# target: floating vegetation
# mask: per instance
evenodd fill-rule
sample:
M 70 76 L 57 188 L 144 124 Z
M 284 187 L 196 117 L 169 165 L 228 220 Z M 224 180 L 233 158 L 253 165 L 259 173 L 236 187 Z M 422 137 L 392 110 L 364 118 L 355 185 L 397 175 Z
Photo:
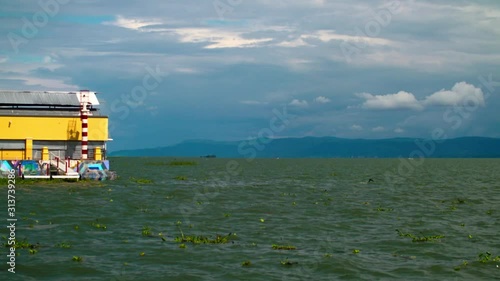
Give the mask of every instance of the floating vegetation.
M 140 254 L 139 252 L 139 256 L 142 256 L 140 257 L 145 256 L 145 252 L 141 252 Z
M 478 258 L 479 262 L 483 263 L 496 262 L 500 262 L 500 256 L 498 256 L 494 257 L 490 252 L 484 252 L 486 253 L 482 253 L 478 254 Z
M 285 260 L 280 261 L 281 265 L 287 266 L 291 266 L 292 265 L 298 264 L 298 262 L 294 262 L 290 261 L 287 257 Z
M 142 232 L 142 236 L 152 236 L 152 228 L 148 226 L 143 226 Z
M 332 256 L 332 254 L 327 253 L 322 256 L 325 258 L 331 258 Z
M 247 260 L 243 262 L 240 264 L 243 266 L 250 266 L 252 264 L 251 261 Z
M 73 256 L 72 260 L 76 262 L 82 262 L 83 260 L 83 258 L 79 256 Z
M 171 161 L 171 162 L 167 164 L 170 166 L 193 166 L 198 164 L 197 162 L 193 161 L 184 161 L 177 160 L 173 161 Z
M 222 214 L 224 215 L 224 217 L 228 218 L 229 216 L 230 218 L 231 214 L 227 213 Z
M 353 249 L 352 252 L 354 254 L 359 254 L 360 252 L 360 250 L 358 249 Z
M 486 211 L 487 216 L 488 215 L 492 215 L 493 213 L 493 209 L 488 209 L 490 210 Z
M 186 248 L 186 245 L 183 243 L 182 242 L 179 246 L 179 248 Z
M 33 255 L 37 253 L 39 251 L 35 249 L 30 249 L 29 252 L 29 254 Z
M 272 247 L 272 249 L 277 250 L 295 250 L 298 249 L 294 246 L 290 245 L 281 245 L 273 244 Z
M 377 207 L 379 208 L 375 208 L 374 210 L 380 212 L 389 212 L 395 210 L 392 208 L 387 208 Z
M 459 205 L 466 204 L 466 200 L 461 198 L 456 198 L 452 200 L 451 199 L 449 209 L 453 211 L 457 210 L 457 206 Z M 441 203 L 446 203 L 446 200 L 441 200 Z
M 91 223 L 91 226 L 95 228 L 105 230 L 107 229 L 106 225 L 98 222 L 98 219 L 96 219 L 96 221 Z
M 400 237 L 407 237 L 412 238 L 412 242 L 424 242 L 435 241 L 441 239 L 446 237 L 443 235 L 425 236 L 416 236 L 410 233 L 404 233 L 396 229 L 396 231 Z
M 460 263 L 460 265 L 455 267 L 454 269 L 455 271 L 459 271 L 463 268 L 464 268 L 468 265 L 468 261 L 463 261 L 461 265 Z
M 452 204 L 465 204 L 466 202 L 466 200 L 459 198 L 455 198 L 457 199 L 452 200 Z
M 103 185 L 97 181 L 89 180 L 67 179 L 58 179 L 60 178 L 54 179 L 22 179 L 21 177 L 17 177 L 16 179 L 19 183 L 23 183 L 22 184 L 15 186 L 17 187 L 39 185 L 43 185 L 62 184 L 60 183 L 69 184 L 78 183 L 80 186 L 83 181 L 89 185 Z M 9 180 L 8 178 L 1 178 L 0 176 L 0 185 L 7 185 Z
M 40 244 L 32 244 L 28 242 L 26 238 L 22 240 L 17 239 L 13 240 L 15 241 L 14 245 L 9 244 L 9 241 L 4 242 L 4 246 L 8 248 L 13 247 L 16 249 L 36 249 L 40 247 Z M 4 236 L 3 239 L 6 240 L 8 239 Z
M 260 222 L 263 223 L 265 222 L 265 219 L 264 218 L 260 218 Z
M 131 177 L 128 179 L 132 182 L 139 184 L 150 184 L 155 183 L 152 180 L 144 178 L 139 178 Z
M 188 179 L 186 176 L 176 176 L 175 178 L 176 180 L 185 181 Z
M 55 246 L 60 248 L 64 248 L 66 249 L 71 248 L 71 244 L 68 242 L 62 242 L 55 245 Z
M 208 236 L 198 235 L 199 236 L 193 235 L 185 235 L 183 233 L 181 237 L 177 237 L 175 238 L 175 242 L 182 243 L 205 244 L 225 244 L 230 242 L 232 238 L 236 236 L 236 234 L 230 233 L 227 235 L 221 235 L 217 234 L 214 239 Z

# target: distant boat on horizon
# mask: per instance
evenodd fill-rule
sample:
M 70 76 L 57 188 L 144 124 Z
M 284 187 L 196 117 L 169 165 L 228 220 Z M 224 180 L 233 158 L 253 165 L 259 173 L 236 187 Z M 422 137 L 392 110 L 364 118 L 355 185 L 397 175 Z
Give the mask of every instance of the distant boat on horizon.
M 200 158 L 216 158 L 216 155 L 211 154 L 211 155 L 200 156 Z

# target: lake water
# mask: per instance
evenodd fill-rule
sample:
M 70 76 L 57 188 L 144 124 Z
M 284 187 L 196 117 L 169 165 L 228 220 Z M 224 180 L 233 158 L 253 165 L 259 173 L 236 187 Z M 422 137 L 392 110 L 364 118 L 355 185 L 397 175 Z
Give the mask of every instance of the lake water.
M 16 239 L 34 245 L 31 254 L 29 248 L 17 249 L 15 274 L 7 272 L 8 247 L 1 247 L 0 280 L 500 280 L 500 263 L 491 260 L 500 253 L 500 159 L 426 159 L 423 163 L 418 160 L 378 159 L 254 159 L 182 159 L 182 161 L 196 161 L 197 165 L 168 165 L 173 158 L 113 158 L 110 165 L 120 176 L 119 180 L 96 183 L 16 183 Z M 198 235 L 210 237 L 230 234 L 230 242 L 225 244 L 196 244 L 175 242 L 176 237 Z M 3 184 L 1 205 L 7 226 L 7 186 Z M 295 250 L 273 249 L 273 245 L 294 246 Z M 9 234 L 5 226 L 0 229 L 2 237 Z M 243 266 L 244 261 L 250 261 L 251 265 Z M 490 262 L 486 252 L 491 253 Z

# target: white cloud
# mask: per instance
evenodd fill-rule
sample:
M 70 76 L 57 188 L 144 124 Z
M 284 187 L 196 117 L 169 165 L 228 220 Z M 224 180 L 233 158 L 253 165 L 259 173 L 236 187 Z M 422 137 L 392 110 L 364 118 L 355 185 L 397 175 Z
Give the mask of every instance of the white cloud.
M 385 46 L 394 45 L 394 42 L 382 38 L 365 36 L 353 36 L 344 34 L 340 34 L 333 30 L 319 30 L 315 32 L 307 35 L 302 35 L 302 38 L 311 38 L 321 40 L 322 42 L 339 41 L 350 42 L 356 45 L 380 45 Z
M 323 96 L 319 96 L 315 98 L 314 101 L 318 103 L 322 103 L 323 104 L 331 102 L 332 101 L 328 98 Z
M 154 25 L 161 24 L 162 22 L 158 20 L 146 20 L 131 18 L 126 18 L 122 16 L 118 15 L 120 16 L 117 16 L 115 21 L 110 22 L 106 22 L 103 24 L 108 25 L 112 25 L 129 29 L 137 30 L 141 30 L 144 27 Z
M 203 47 L 207 49 L 228 48 L 244 48 L 255 47 L 263 43 L 271 41 L 273 38 L 267 38 L 253 39 L 243 38 L 243 32 L 239 32 L 216 29 L 208 28 L 180 28 L 178 29 L 166 29 L 162 31 L 172 32 L 180 36 L 180 42 L 187 43 L 207 43 L 209 44 Z
M 406 109 L 419 110 L 423 109 L 423 107 L 413 94 L 403 91 L 401 91 L 395 94 L 379 95 L 374 95 L 367 93 L 356 94 L 357 96 L 366 100 L 362 105 L 363 108 L 370 109 L 380 110 L 391 109 Z
M 353 131 L 362 131 L 363 129 L 364 128 L 360 125 L 355 124 L 353 125 L 352 125 L 350 129 Z
M 292 106 L 302 107 L 306 107 L 308 106 L 308 102 L 304 100 L 301 100 L 295 99 L 293 100 L 288 104 Z
M 209 49 L 224 48 L 236 48 L 255 47 L 261 43 L 271 41 L 273 38 L 251 39 L 247 39 L 242 37 L 242 33 L 240 32 L 227 31 L 214 29 L 204 28 L 181 28 L 179 29 L 173 29 L 172 31 L 181 36 L 180 42 L 191 43 L 196 43 L 205 42 L 212 43 L 203 48 Z
M 383 126 L 380 126 L 372 128 L 372 131 L 375 132 L 381 132 L 385 131 L 385 128 Z
M 277 44 L 277 46 L 284 47 L 291 47 L 289 48 L 296 47 L 307 46 L 311 46 L 311 45 L 307 43 L 301 38 L 297 38 L 297 39 L 290 41 L 284 41 Z
M 255 47 L 262 43 L 272 41 L 272 38 L 243 38 L 243 32 L 225 30 L 218 28 L 175 28 L 151 27 L 155 25 L 165 25 L 166 23 L 156 19 L 147 20 L 132 18 L 126 18 L 122 16 L 118 16 L 116 20 L 112 22 L 107 22 L 104 24 L 113 25 L 143 32 L 157 33 L 166 35 L 174 33 L 180 37 L 179 41 L 183 43 L 207 43 L 209 44 L 203 47 L 207 49 L 226 48 L 244 48 Z
M 483 93 L 481 89 L 465 82 L 459 82 L 454 85 L 451 90 L 447 90 L 443 89 L 418 101 L 412 93 L 401 91 L 396 94 L 378 95 L 374 95 L 367 93 L 355 94 L 359 97 L 365 99 L 365 101 L 362 105 L 363 108 L 368 109 L 380 110 L 397 109 L 403 109 L 422 110 L 428 106 L 453 106 L 461 104 L 466 105 L 476 105 L 483 106 L 485 105 L 485 101 Z
M 457 105 L 460 103 L 474 102 L 475 104 L 483 106 L 485 105 L 483 93 L 481 89 L 474 86 L 465 82 L 460 82 L 455 84 L 451 90 L 447 90 L 443 89 L 431 95 L 426 97 L 422 103 L 425 105 L 431 105 L 452 106 Z
M 401 134 L 399 133 L 404 133 L 405 131 L 405 130 L 401 128 L 397 128 L 393 131 L 396 133 Z

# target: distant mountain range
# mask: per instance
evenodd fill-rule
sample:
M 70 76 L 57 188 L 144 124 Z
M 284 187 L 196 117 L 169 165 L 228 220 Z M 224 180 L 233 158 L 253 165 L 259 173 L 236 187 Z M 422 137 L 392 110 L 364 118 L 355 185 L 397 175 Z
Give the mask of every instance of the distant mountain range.
M 347 139 L 332 137 L 305 137 L 302 138 L 260 139 L 230 142 L 199 140 L 185 141 L 175 145 L 155 148 L 117 151 L 111 152 L 109 156 L 165 156 L 188 157 L 200 157 L 245 158 L 255 157 L 260 158 L 386 158 L 395 158 L 399 157 L 412 158 L 424 157 L 429 158 L 500 158 L 500 138 L 466 137 L 436 141 L 431 140 L 407 138 L 377 139 Z

